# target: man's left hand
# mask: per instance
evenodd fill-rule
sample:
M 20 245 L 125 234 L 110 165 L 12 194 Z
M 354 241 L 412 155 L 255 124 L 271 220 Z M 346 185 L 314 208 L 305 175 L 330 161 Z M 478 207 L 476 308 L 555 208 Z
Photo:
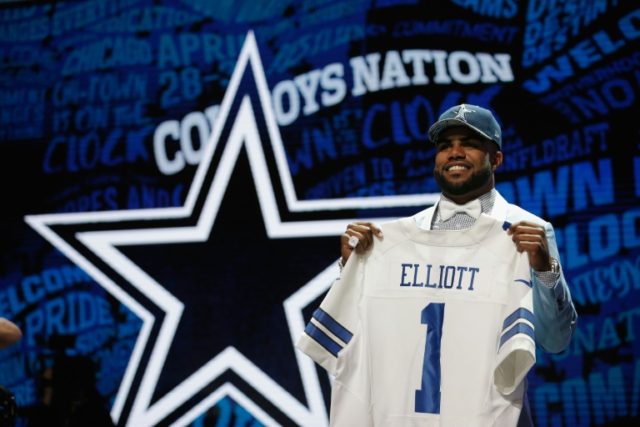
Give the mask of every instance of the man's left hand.
M 551 271 L 551 258 L 549 253 L 548 244 L 544 228 L 537 224 L 525 221 L 521 221 L 510 226 L 507 233 L 512 236 L 512 239 L 516 245 L 518 252 L 526 251 L 529 256 L 529 261 L 532 268 L 537 271 Z

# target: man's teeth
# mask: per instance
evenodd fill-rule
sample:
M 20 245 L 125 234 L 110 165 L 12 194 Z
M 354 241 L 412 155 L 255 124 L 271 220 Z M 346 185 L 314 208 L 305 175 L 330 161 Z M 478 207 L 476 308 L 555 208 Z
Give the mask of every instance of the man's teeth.
M 462 166 L 452 166 L 447 170 L 451 171 L 455 171 L 466 170 L 466 167 Z

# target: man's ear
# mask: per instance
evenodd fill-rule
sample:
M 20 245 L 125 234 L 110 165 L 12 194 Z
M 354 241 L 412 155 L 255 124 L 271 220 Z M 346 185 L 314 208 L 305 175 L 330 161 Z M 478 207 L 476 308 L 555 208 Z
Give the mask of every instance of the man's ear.
M 503 155 L 502 151 L 495 151 L 491 156 L 492 170 L 494 171 L 502 164 L 504 156 Z

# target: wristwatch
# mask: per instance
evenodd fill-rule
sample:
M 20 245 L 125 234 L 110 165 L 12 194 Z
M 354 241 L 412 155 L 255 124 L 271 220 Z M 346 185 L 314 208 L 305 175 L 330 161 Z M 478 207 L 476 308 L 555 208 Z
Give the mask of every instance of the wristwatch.
M 550 257 L 550 263 L 551 267 L 550 271 L 557 274 L 560 273 L 560 266 L 559 262 L 555 259 L 556 258 Z

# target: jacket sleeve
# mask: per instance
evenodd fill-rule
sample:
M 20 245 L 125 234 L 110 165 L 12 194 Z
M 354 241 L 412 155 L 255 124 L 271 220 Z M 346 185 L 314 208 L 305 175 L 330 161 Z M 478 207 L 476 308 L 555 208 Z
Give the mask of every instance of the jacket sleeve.
M 560 263 L 560 274 L 553 287 L 541 282 L 538 276 L 534 273 L 532 274 L 533 288 L 533 305 L 536 316 L 535 330 L 537 343 L 541 348 L 550 353 L 558 353 L 566 349 L 569 343 L 577 322 L 577 313 L 573 303 L 568 285 L 565 279 L 559 254 L 555 233 L 551 224 L 546 222 L 544 226 L 547 238 L 550 254 L 554 258 Z

